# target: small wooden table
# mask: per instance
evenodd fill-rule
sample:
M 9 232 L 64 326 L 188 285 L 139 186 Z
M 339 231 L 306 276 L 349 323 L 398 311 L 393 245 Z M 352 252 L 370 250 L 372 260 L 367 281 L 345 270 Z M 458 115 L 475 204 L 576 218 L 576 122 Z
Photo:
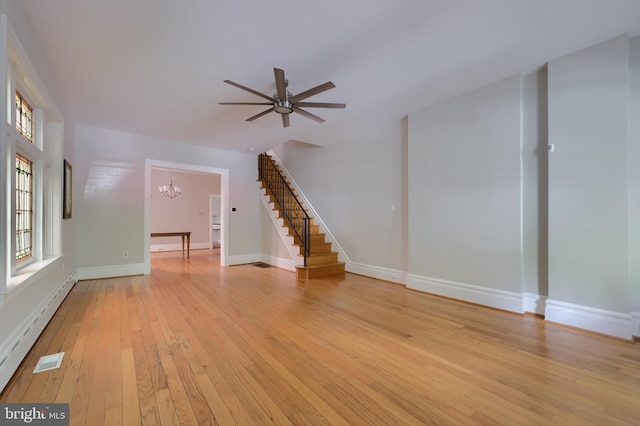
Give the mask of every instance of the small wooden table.
M 184 257 L 185 239 L 186 236 L 187 248 L 187 257 L 190 257 L 190 236 L 191 232 L 158 232 L 156 233 L 151 233 L 150 236 L 153 237 L 163 237 L 180 236 L 182 240 L 182 253 Z

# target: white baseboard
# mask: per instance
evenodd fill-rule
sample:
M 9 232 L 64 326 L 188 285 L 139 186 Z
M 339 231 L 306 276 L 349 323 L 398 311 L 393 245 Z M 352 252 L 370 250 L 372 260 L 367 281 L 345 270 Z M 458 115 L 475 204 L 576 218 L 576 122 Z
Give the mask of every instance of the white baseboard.
M 86 267 L 77 269 L 77 280 L 97 279 L 115 277 L 137 275 L 145 275 L 145 270 L 144 263 L 140 263 L 136 264 L 115 265 L 96 267 Z
M 632 335 L 636 337 L 640 338 L 640 312 L 631 312 L 631 319 Z
M 397 270 L 376 266 L 353 262 L 345 264 L 345 271 L 369 277 L 398 283 L 406 285 L 407 279 L 407 272 Z
M 521 294 L 517 293 L 450 281 L 439 279 L 420 276 L 412 274 L 407 274 L 407 287 L 424 292 L 464 301 L 503 310 L 519 313 L 523 313 L 523 299 Z
M 77 281 L 76 273 L 72 272 L 69 276 L 53 288 L 53 289 L 43 300 L 42 304 L 36 309 L 28 315 L 26 319 L 15 329 L 10 337 L 4 341 L 0 347 L 0 391 L 4 388 L 44 329 L 67 295 Z
M 77 273 L 77 280 L 97 279 L 115 277 L 137 275 L 145 275 L 144 263 L 139 264 L 115 265 L 96 267 L 92 267 L 78 268 Z M 290 265 L 286 259 L 273 258 L 269 257 L 265 260 L 265 255 L 257 254 L 249 254 L 245 255 L 227 256 L 227 266 L 261 262 L 268 263 L 286 269 L 290 269 Z M 291 269 L 295 269 L 295 264 Z
M 263 254 L 261 257 L 261 262 L 262 262 L 287 270 L 291 271 L 295 271 L 296 264 L 293 260 L 284 258 L 280 258 L 268 255 Z
M 176 244 L 158 244 L 150 246 L 150 252 L 173 251 L 182 251 L 182 246 L 181 242 Z M 213 243 L 203 242 L 197 243 L 190 243 L 190 250 L 199 249 L 208 249 L 213 247 Z M 187 250 L 185 246 L 185 252 Z
M 523 311 L 532 313 L 544 316 L 547 297 L 536 294 L 530 293 L 522 293 L 523 307 Z
M 247 254 L 244 255 L 227 256 L 227 264 L 228 266 L 244 264 L 251 263 L 261 262 L 262 256 L 261 254 Z
M 586 330 L 630 340 L 632 337 L 632 315 L 574 304 L 548 299 L 546 303 L 545 320 Z

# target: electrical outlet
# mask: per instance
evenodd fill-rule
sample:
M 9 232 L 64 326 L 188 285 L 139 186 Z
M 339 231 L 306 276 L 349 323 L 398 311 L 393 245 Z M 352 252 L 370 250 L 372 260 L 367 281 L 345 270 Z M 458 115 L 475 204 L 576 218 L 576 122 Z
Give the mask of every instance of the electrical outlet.
M 128 251 L 124 251 L 123 253 L 123 257 L 126 258 L 127 258 L 129 254 Z

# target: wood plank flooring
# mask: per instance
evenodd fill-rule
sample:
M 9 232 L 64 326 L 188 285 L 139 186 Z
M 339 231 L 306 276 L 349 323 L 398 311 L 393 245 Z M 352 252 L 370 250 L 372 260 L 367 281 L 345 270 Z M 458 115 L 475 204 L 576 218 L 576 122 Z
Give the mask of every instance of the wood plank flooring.
M 189 259 L 176 252 L 152 254 L 152 275 L 86 281 L 77 283 L 2 394 L 0 402 L 69 402 L 71 425 L 299 425 L 521 424 L 597 425 L 608 424 L 640 425 L 640 345 L 550 324 L 532 315 L 520 316 L 414 292 L 397 285 L 349 274 L 342 278 L 320 278 L 298 285 L 294 272 L 248 265 L 220 268 L 217 250 L 193 250 Z M 60 369 L 31 374 L 40 356 L 65 351 Z

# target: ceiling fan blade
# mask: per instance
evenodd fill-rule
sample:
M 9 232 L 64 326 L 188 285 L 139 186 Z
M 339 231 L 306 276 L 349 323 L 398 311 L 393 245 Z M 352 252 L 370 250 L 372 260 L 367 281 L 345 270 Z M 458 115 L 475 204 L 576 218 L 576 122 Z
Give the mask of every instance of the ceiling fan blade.
M 336 86 L 330 81 L 321 85 L 320 85 L 291 97 L 290 100 L 292 102 L 296 102 L 331 89 Z
M 267 102 L 261 103 L 241 102 L 219 102 L 220 105 L 273 105 L 273 103 Z
M 304 116 L 319 123 L 322 123 L 326 121 L 320 117 L 313 114 L 297 107 L 294 107 L 294 112 L 295 112 Z
M 284 72 L 282 69 L 274 68 L 275 80 L 276 84 L 277 96 L 279 99 L 283 101 L 287 99 L 286 88 L 286 82 Z
M 282 117 L 283 127 L 289 127 L 290 125 L 290 121 L 289 114 L 281 114 Z
M 248 121 L 252 121 L 265 115 L 273 111 L 273 108 L 270 108 L 266 110 L 247 119 L 245 120 Z
M 300 107 L 321 108 L 337 108 L 344 109 L 347 105 L 343 103 L 329 103 L 307 102 L 298 102 L 296 105 Z
M 230 80 L 224 80 L 225 83 L 232 85 L 241 89 L 249 92 L 258 96 L 274 102 L 276 101 L 275 99 L 269 96 L 263 94 L 247 87 L 234 82 Z

